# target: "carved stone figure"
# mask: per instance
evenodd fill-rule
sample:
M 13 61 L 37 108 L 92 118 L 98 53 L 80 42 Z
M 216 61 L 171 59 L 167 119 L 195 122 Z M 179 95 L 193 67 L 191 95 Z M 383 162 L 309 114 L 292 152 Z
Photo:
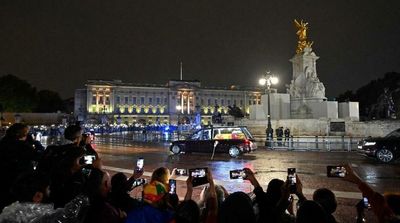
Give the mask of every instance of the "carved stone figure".
M 307 42 L 307 35 L 308 23 L 305 22 L 304 23 L 302 19 L 299 23 L 295 18 L 294 23 L 295 25 L 298 30 L 296 33 L 297 36 L 298 34 L 298 45 L 296 51 L 297 55 L 305 51 L 303 50 L 307 47 L 311 48 L 313 42 Z

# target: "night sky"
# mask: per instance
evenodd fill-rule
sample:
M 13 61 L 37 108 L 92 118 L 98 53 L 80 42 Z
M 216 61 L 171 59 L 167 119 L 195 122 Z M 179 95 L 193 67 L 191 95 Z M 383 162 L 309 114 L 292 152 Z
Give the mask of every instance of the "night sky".
M 58 91 L 63 98 L 73 96 L 74 89 L 83 87 L 86 79 L 120 79 L 126 82 L 165 84 L 168 79 L 179 79 L 179 61 L 183 60 L 184 72 L 184 79 L 197 79 L 207 86 L 228 86 L 233 84 L 244 86 L 257 86 L 260 75 L 267 69 L 278 75 L 281 80 L 279 86 L 281 92 L 285 91 L 285 84 L 289 84 L 292 77 L 291 64 L 288 60 L 294 56 L 297 43 L 293 19 L 303 19 L 309 23 L 308 37 L 310 41 L 314 41 L 313 50 L 320 58 L 317 62 L 317 70 L 320 80 L 325 84 L 327 97 L 332 98 L 348 89 L 354 90 L 372 80 L 382 76 L 386 72 L 400 72 L 400 0 L 375 1 L 371 0 L 302 1 L 286 0 L 269 1 L 265 0 L 251 1 L 161 0 L 157 1 L 141 0 L 103 0 L 28 0 L 24 1 L 12 0 L 0 0 L 0 75 L 13 74 L 28 81 L 39 89 L 48 89 Z

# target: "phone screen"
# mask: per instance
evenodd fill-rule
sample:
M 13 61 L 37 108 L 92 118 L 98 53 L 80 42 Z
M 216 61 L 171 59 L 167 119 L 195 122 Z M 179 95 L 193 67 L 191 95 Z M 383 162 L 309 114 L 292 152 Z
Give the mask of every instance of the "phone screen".
M 143 170 L 144 164 L 144 159 L 143 158 L 139 158 L 137 159 L 136 168 L 139 172 Z
M 176 180 L 172 179 L 170 179 L 169 182 L 169 193 L 172 194 L 176 194 Z
M 194 169 L 189 169 L 189 173 L 192 177 L 192 183 L 194 187 L 208 183 L 207 174 L 208 169 L 206 168 L 198 168 Z
M 246 175 L 244 170 L 231 170 L 230 173 L 230 179 L 242 179 L 246 178 Z
M 86 155 L 82 158 L 84 159 L 84 164 L 93 164 L 94 159 L 95 161 L 95 156 L 93 155 Z
M 287 178 L 289 182 L 289 186 L 290 190 L 291 193 L 295 193 L 296 191 L 296 168 L 288 168 L 288 176 Z
M 327 176 L 330 177 L 338 177 L 342 178 L 346 176 L 346 171 L 345 167 L 341 166 L 327 166 Z
M 187 169 L 176 169 L 175 172 L 176 175 L 186 176 L 187 174 Z

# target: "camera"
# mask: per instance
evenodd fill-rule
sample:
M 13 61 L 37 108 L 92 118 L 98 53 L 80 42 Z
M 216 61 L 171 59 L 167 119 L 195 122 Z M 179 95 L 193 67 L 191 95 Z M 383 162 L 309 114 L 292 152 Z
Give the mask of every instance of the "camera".
M 176 194 L 176 180 L 172 179 L 170 179 L 169 182 L 169 193 L 172 194 Z
M 189 173 L 191 177 L 192 175 L 192 185 L 195 187 L 200 185 L 207 184 L 208 182 L 207 175 L 208 169 L 206 168 L 196 168 L 194 169 L 189 169 Z
M 138 158 L 136 164 L 136 171 L 141 172 L 143 171 L 144 163 L 144 158 Z
M 345 167 L 341 166 L 327 166 L 327 176 L 330 177 L 338 177 L 342 178 L 346 176 L 346 171 Z
M 175 175 L 186 176 L 187 176 L 187 169 L 176 169 L 175 171 Z
M 289 187 L 290 193 L 295 193 L 296 191 L 296 168 L 288 168 L 288 171 L 287 169 L 288 174 L 287 178 L 289 182 Z
M 230 179 L 244 179 L 246 178 L 246 174 L 244 170 L 242 169 L 240 170 L 231 170 L 230 173 Z

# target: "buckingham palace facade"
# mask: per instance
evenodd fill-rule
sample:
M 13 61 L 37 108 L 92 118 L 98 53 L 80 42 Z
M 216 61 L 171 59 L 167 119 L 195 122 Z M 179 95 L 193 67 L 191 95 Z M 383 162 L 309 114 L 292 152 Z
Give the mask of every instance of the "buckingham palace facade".
M 192 122 L 197 113 L 201 113 L 201 123 L 206 124 L 211 123 L 212 115 L 218 112 L 223 116 L 228 116 L 228 106 L 238 106 L 245 114 L 249 114 L 249 105 L 260 104 L 263 91 L 260 89 L 243 89 L 233 86 L 226 88 L 219 88 L 203 87 L 199 81 L 177 80 L 171 80 L 165 85 L 143 85 L 131 83 L 125 83 L 120 80 L 88 80 L 84 88 L 75 90 L 75 101 L 74 112 L 78 120 L 95 122 L 99 120 L 106 119 L 108 123 L 114 123 L 118 122 L 130 124 L 135 123 L 142 123 L 146 124 L 159 123 L 177 123 L 178 120 L 187 123 Z

